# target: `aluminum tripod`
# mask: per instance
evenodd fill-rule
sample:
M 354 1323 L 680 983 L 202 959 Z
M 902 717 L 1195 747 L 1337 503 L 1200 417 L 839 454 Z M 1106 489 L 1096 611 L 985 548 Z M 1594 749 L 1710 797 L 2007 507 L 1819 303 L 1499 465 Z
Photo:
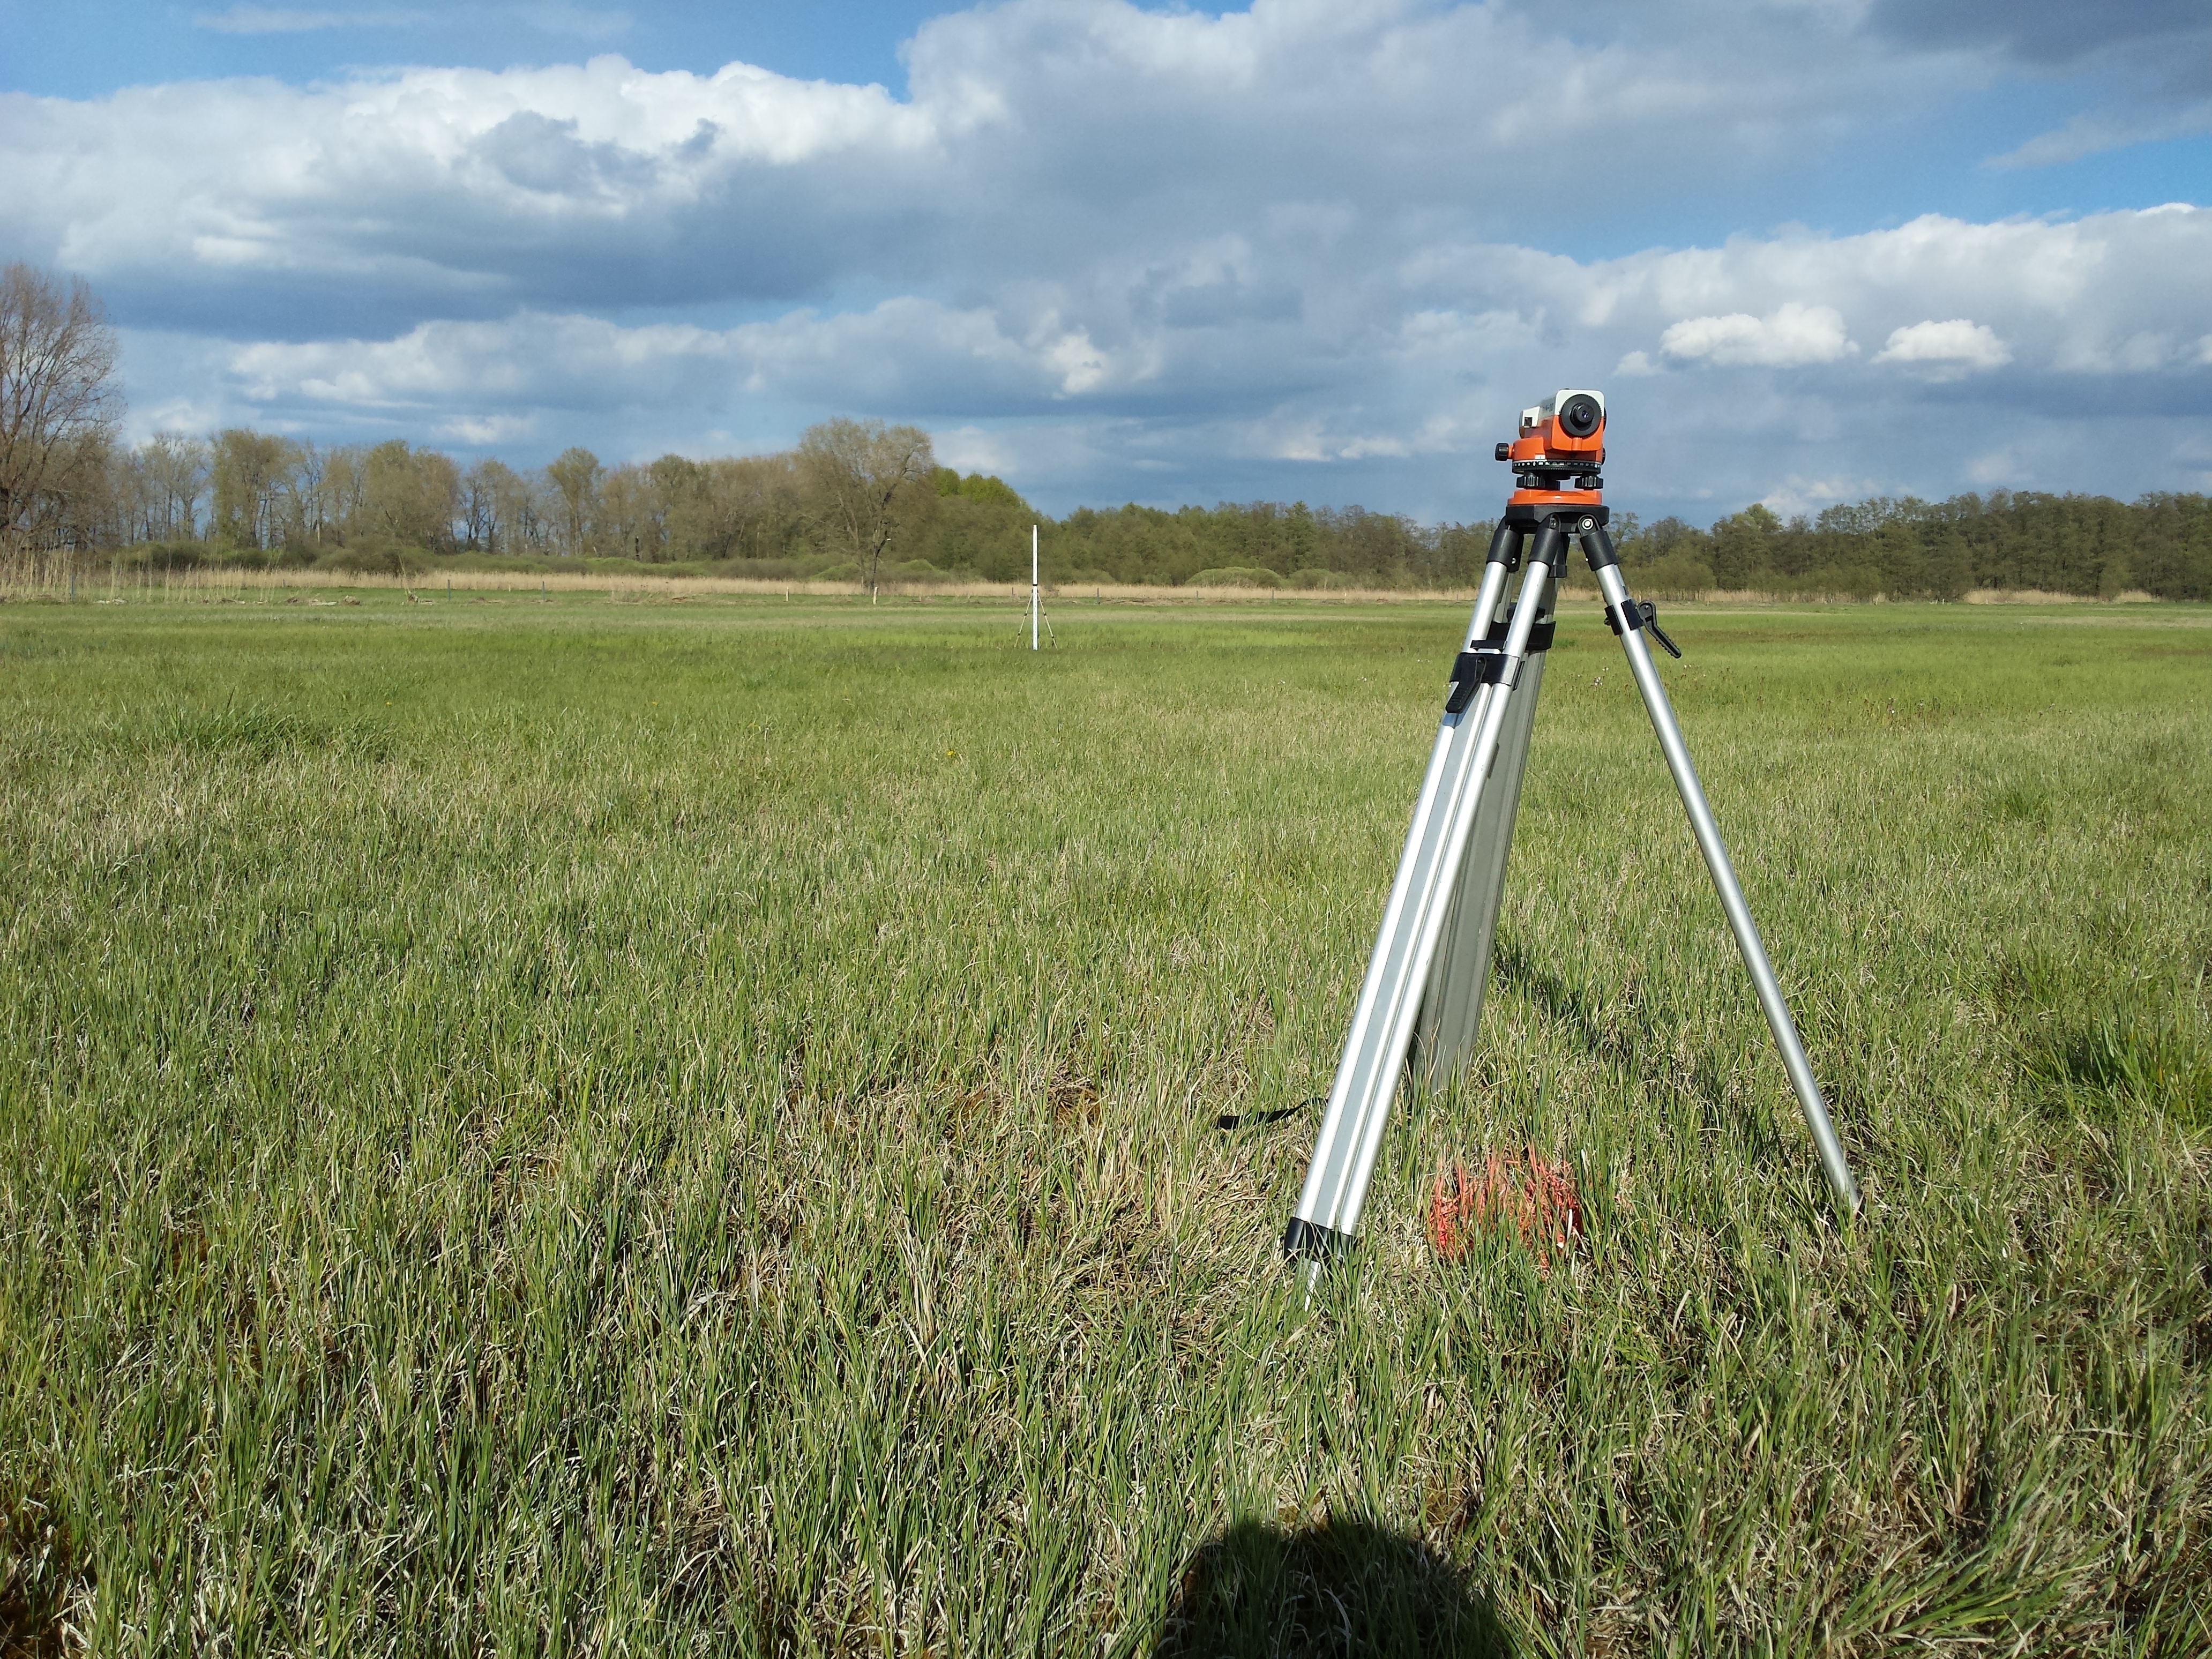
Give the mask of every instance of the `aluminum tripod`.
M 1577 540 L 1601 588 L 1609 626 L 1618 634 L 1835 1196 L 1847 1215 L 1857 1211 L 1857 1190 L 1652 659 L 1647 632 L 1679 656 L 1656 623 L 1654 606 L 1631 599 L 1606 527 L 1609 515 L 1601 499 L 1605 404 L 1598 392 L 1565 391 L 1522 415 L 1520 439 L 1498 447 L 1498 459 L 1512 462 L 1519 485 L 1492 537 L 1470 625 L 1453 670 L 1439 729 L 1331 1091 L 1310 1170 L 1283 1244 L 1287 1254 L 1318 1264 L 1347 1248 L 1357 1227 L 1394 1098 L 1409 1060 L 1418 1085 L 1435 1088 L 1468 1060 L 1474 1043 L 1545 656 L 1554 635 L 1549 601 Z M 1510 605 L 1505 590 L 1516 570 L 1521 582 Z

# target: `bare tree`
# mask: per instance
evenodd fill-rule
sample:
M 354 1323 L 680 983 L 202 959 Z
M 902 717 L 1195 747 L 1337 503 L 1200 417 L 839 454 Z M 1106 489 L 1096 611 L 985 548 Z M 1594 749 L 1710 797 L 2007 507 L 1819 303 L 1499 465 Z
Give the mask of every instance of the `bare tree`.
M 320 546 L 327 523 L 329 452 L 319 448 L 312 440 L 303 440 L 294 445 L 289 470 L 278 481 L 282 539 L 288 544 Z
M 718 459 L 704 465 L 704 489 L 695 496 L 681 500 L 672 520 L 677 533 L 689 538 L 714 557 L 765 557 L 788 553 L 805 527 L 803 480 L 793 454 L 785 453 L 766 456 Z
M 321 492 L 323 499 L 320 512 L 322 521 L 333 532 L 339 544 L 362 525 L 367 483 L 366 447 L 356 444 L 333 446 L 325 452 Z
M 647 468 L 630 462 L 608 469 L 601 483 L 599 498 L 598 540 L 602 556 L 626 556 L 641 560 L 657 559 L 660 554 L 661 520 L 656 509 L 658 492 L 653 475 Z
M 210 538 L 234 548 L 265 549 L 283 544 L 283 510 L 287 482 L 297 462 L 298 446 L 281 435 L 233 427 L 217 434 L 211 447 L 213 507 Z
M 811 427 L 803 435 L 797 453 L 812 497 L 811 508 L 826 538 L 854 556 L 872 595 L 885 550 L 917 513 L 933 504 L 934 459 L 930 435 L 917 427 L 838 418 Z
M 454 521 L 459 511 L 460 474 L 453 460 L 443 453 L 422 448 L 410 449 L 404 441 L 394 439 L 375 445 L 362 458 L 362 517 L 368 529 L 404 544 L 443 552 L 453 545 Z
M 34 544 L 69 516 L 72 495 L 101 479 L 110 437 L 121 412 L 122 397 L 115 380 L 118 343 L 98 300 L 81 278 L 62 281 L 28 264 L 16 262 L 0 272 L 0 557 Z
M 494 456 L 476 460 L 462 477 L 462 520 L 468 549 L 495 555 L 507 550 L 510 538 L 520 533 L 515 504 L 523 483 L 512 469 Z
M 161 430 L 137 449 L 137 459 L 145 495 L 142 507 L 143 534 L 151 540 L 196 539 L 199 534 L 198 506 L 207 492 L 210 462 L 207 443 L 188 435 Z
M 570 447 L 545 468 L 547 477 L 559 494 L 563 514 L 567 552 L 573 556 L 583 553 L 598 511 L 601 464 L 592 452 L 580 447 Z

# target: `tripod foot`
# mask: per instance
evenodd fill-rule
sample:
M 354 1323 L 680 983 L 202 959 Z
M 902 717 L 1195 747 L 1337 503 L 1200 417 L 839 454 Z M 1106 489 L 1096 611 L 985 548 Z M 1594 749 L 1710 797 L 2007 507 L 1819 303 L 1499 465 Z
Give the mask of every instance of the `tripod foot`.
M 1294 1216 L 1284 1235 L 1283 1248 L 1286 1257 L 1294 1260 L 1303 1258 L 1320 1264 L 1346 1254 L 1352 1243 L 1352 1235 Z

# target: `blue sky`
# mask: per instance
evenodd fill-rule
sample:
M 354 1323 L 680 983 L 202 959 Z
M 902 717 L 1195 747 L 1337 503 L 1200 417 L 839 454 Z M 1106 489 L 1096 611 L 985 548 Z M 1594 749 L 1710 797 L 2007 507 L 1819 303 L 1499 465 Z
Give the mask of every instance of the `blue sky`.
M 1612 496 L 1626 507 L 1704 520 L 1758 499 L 1792 512 L 1875 493 L 2212 487 L 2212 7 L 1855 0 L 1457 6 L 1408 0 L 1278 0 L 1242 11 L 1146 9 L 1111 0 L 1018 0 L 986 7 L 329 3 L 39 6 L 0 3 L 0 255 L 84 274 L 124 329 L 132 434 L 246 422 L 337 442 L 394 436 L 529 463 L 581 441 L 611 459 L 780 448 L 825 414 L 877 415 L 927 425 L 947 461 L 1000 471 L 1043 505 L 1282 497 L 1466 519 L 1490 514 L 1504 483 L 1484 460 L 1517 409 L 1561 384 L 1601 386 L 1615 410 Z

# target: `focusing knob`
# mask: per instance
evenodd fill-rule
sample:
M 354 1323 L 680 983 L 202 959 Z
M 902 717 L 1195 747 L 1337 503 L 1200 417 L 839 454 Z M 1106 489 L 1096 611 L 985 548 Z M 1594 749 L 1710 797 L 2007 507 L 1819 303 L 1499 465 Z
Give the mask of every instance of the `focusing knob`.
M 1497 461 L 1504 462 L 1510 459 L 1511 444 L 1506 441 L 1500 441 L 1496 445 L 1494 458 Z

